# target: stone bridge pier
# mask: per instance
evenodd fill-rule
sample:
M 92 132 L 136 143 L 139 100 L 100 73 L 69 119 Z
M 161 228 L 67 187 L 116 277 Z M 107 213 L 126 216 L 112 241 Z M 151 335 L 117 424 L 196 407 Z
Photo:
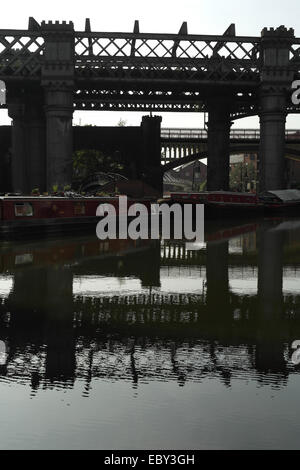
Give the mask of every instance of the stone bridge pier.
M 44 58 L 41 75 L 41 83 L 21 88 L 13 83 L 7 82 L 7 101 L 8 113 L 12 120 L 12 133 L 11 140 L 12 152 L 11 165 L 12 191 L 28 193 L 34 188 L 38 188 L 42 191 L 51 191 L 56 184 L 61 189 L 72 182 L 72 154 L 73 150 L 72 135 L 72 128 L 74 80 L 74 30 L 73 23 L 48 23 L 42 22 L 41 29 L 45 42 Z
M 281 189 L 286 188 L 285 153 L 285 128 L 288 109 L 291 105 L 290 101 L 290 91 L 294 73 L 290 65 L 290 57 L 291 47 L 295 39 L 294 30 L 282 26 L 276 29 L 272 28 L 264 28 L 261 35 L 261 59 L 262 63 L 260 77 L 258 110 L 260 121 L 259 172 L 259 191 Z M 231 120 L 231 111 L 235 108 L 238 94 L 228 90 L 207 100 L 208 118 L 208 152 L 207 189 L 212 191 L 229 189 L 230 136 Z
M 21 101 L 15 97 L 10 101 L 8 100 L 8 114 L 12 121 L 11 148 L 11 180 L 12 190 L 16 192 L 27 192 L 27 180 L 26 175 L 27 169 L 27 165 L 25 147 L 25 138 L 26 132 L 24 106 Z M 10 92 L 8 88 L 8 97 Z
M 230 114 L 230 100 L 223 96 L 218 96 L 208 101 L 208 150 L 207 173 L 207 191 L 214 191 L 221 190 L 228 191 L 229 189 L 230 150 L 230 129 L 232 124 Z
M 163 174 L 161 166 L 161 124 L 162 118 L 159 116 L 143 116 L 141 125 L 142 141 L 142 153 L 143 157 L 142 166 L 142 178 L 149 184 L 162 194 L 163 190 Z
M 290 100 L 289 92 L 293 78 L 293 72 L 289 66 L 291 46 L 295 38 L 293 29 L 288 29 L 282 26 L 274 30 L 265 28 L 262 30 L 262 38 L 261 42 L 262 52 L 262 63 L 259 111 L 261 135 L 259 154 L 259 173 L 260 191 L 282 189 L 286 186 L 284 157 L 285 151 L 285 128 L 287 112 L 287 107 L 292 104 L 287 102 Z

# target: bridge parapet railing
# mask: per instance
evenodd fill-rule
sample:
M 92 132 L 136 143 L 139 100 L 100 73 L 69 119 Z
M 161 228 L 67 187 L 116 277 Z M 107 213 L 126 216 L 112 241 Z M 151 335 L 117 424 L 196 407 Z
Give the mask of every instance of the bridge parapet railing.
M 192 128 L 188 129 L 172 128 L 161 128 L 161 138 L 165 140 L 182 140 L 207 139 L 207 129 L 202 129 Z M 248 140 L 260 140 L 260 129 L 232 129 L 230 132 L 230 139 Z M 300 140 L 300 129 L 287 129 L 286 132 L 286 140 Z
M 221 57 L 226 59 L 246 60 L 252 62 L 259 58 L 261 37 L 228 36 L 177 34 L 137 33 L 124 33 L 90 32 L 75 32 L 75 57 L 101 56 L 118 57 L 143 57 L 170 58 L 203 59 Z
M 111 33 L 77 32 L 75 36 L 75 68 L 78 79 L 88 73 L 94 76 L 98 76 L 109 79 L 122 77 L 128 80 L 135 79 L 149 79 L 149 73 L 152 80 L 157 79 L 168 81 L 172 78 L 181 81 L 182 79 L 195 81 L 216 79 L 216 75 L 226 81 L 255 83 L 259 80 L 260 64 L 260 38 L 252 37 L 235 37 L 170 34 L 118 33 Z
M 40 31 L 12 30 L 0 30 L 0 74 L 1 78 L 5 78 L 7 76 L 19 76 L 23 78 L 30 76 L 35 76 L 40 74 L 42 64 L 44 49 L 44 39 Z

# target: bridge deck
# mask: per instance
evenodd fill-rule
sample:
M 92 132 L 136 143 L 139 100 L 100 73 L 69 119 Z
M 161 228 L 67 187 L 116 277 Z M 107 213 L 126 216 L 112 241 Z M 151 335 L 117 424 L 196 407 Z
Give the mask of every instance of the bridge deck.
M 192 128 L 161 128 L 161 139 L 163 142 L 168 141 L 183 141 L 190 142 L 202 140 L 206 140 L 208 135 L 206 129 Z M 231 140 L 254 140 L 258 141 L 260 138 L 260 129 L 232 129 L 230 132 L 230 136 Z M 286 139 L 289 141 L 295 141 L 300 142 L 300 129 L 286 129 Z

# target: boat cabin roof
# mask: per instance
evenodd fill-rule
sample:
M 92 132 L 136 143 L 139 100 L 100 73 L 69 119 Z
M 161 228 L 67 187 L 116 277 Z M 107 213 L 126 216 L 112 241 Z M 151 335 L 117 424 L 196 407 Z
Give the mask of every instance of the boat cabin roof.
M 59 200 L 66 201 L 82 201 L 102 199 L 118 199 L 118 196 L 98 196 L 94 197 L 82 196 L 73 197 L 63 196 L 0 196 L 0 200 L 9 200 L 26 201 L 31 200 L 29 201 L 46 200 L 51 200 L 55 201 Z
M 213 194 L 220 195 L 226 195 L 239 196 L 256 197 L 256 193 L 252 193 L 248 192 L 247 193 L 243 192 L 227 191 L 208 191 L 196 192 L 192 192 L 176 191 L 178 192 L 173 191 L 170 193 L 175 195 L 178 194 L 196 195 L 215 195 Z
M 286 190 L 278 190 L 266 191 L 261 195 L 264 197 L 270 196 L 274 196 L 276 197 L 283 202 L 294 201 L 300 201 L 300 190 L 294 189 L 288 189 Z

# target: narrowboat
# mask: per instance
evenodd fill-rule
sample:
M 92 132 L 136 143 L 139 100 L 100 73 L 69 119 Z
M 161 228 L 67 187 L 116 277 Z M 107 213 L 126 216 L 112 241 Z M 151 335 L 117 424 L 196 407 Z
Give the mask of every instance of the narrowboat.
M 264 213 L 268 215 L 285 214 L 291 214 L 296 216 L 300 216 L 300 190 L 294 189 L 289 189 L 285 190 L 278 190 L 266 191 L 260 194 L 259 197 L 260 202 L 263 204 L 264 209 Z
M 258 198 L 257 194 L 249 193 L 244 193 L 224 191 L 209 191 L 205 192 L 193 192 L 189 193 L 183 192 L 175 192 L 170 194 L 169 202 L 183 204 L 204 204 L 205 208 L 205 218 L 224 217 L 248 217 L 252 215 L 258 215 L 263 213 L 263 204 Z
M 85 197 L 79 196 L 75 197 L 59 196 L 2 196 L 0 199 L 0 237 L 22 237 L 26 235 L 43 234 L 55 233 L 64 231 L 71 232 L 76 229 L 76 233 L 81 229 L 94 228 L 96 231 L 96 225 L 100 218 L 96 214 L 97 207 L 101 204 L 105 204 L 109 203 L 115 207 L 116 213 L 119 216 L 119 197 Z M 127 208 L 134 203 L 141 202 L 149 208 L 153 199 L 143 198 L 138 200 L 129 198 L 127 200 Z

